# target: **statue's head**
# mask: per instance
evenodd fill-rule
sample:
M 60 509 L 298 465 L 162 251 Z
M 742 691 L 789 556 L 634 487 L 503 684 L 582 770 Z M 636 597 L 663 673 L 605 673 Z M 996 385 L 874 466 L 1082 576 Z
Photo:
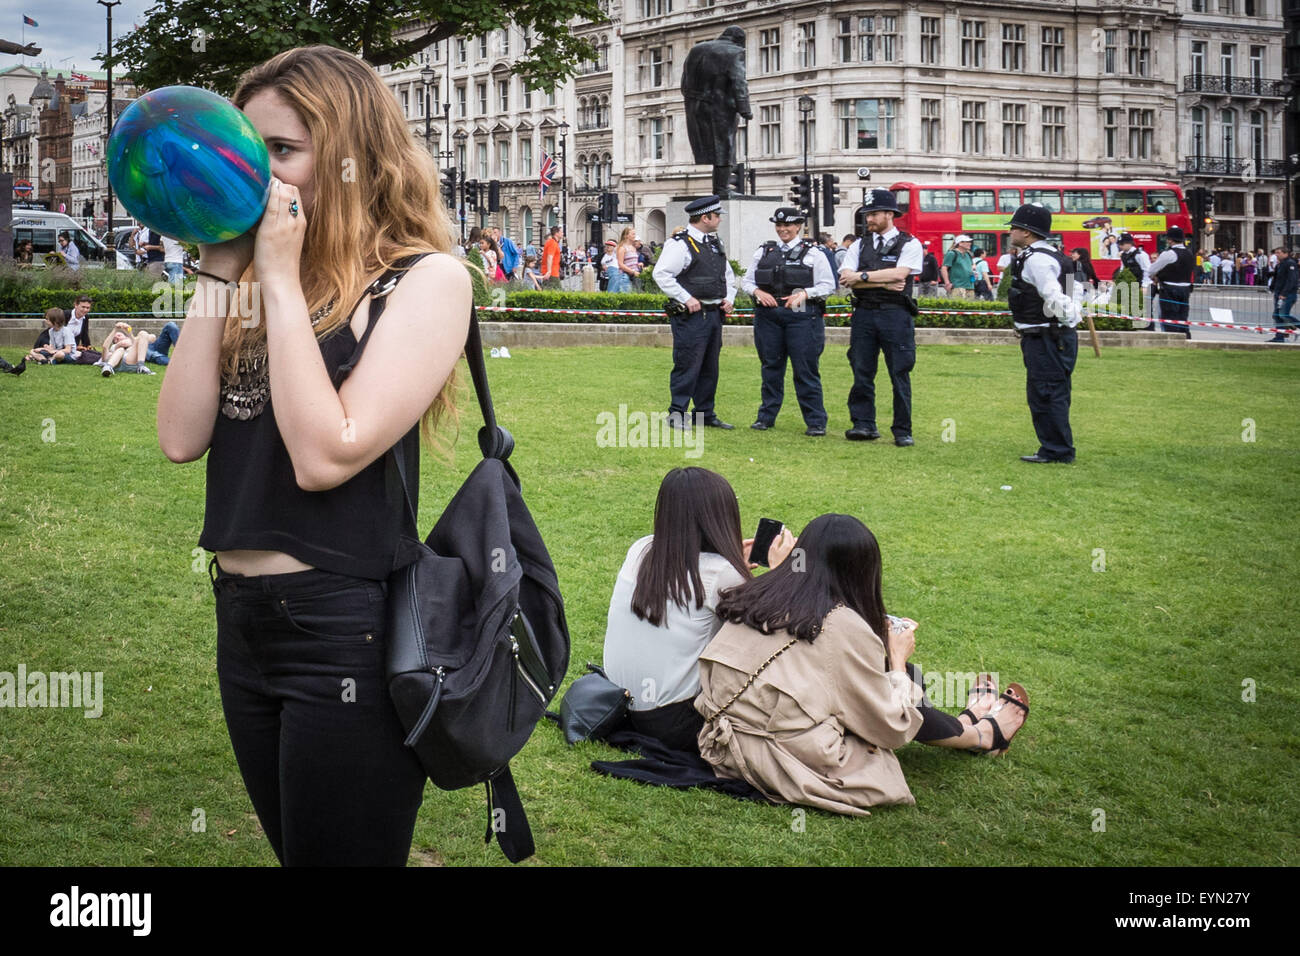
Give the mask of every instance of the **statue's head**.
M 745 34 L 742 28 L 735 26 L 729 26 L 721 34 L 720 39 L 729 41 L 736 45 L 744 47 L 745 43 Z

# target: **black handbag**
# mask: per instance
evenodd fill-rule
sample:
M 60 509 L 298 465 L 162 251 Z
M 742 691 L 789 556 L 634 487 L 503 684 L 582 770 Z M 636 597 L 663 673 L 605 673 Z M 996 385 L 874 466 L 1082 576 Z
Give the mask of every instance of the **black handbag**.
M 388 577 L 386 666 L 390 695 L 411 747 L 434 784 L 447 791 L 485 783 L 489 812 L 485 843 L 495 836 L 508 860 L 518 862 L 535 852 L 531 832 L 508 763 L 524 746 L 567 670 L 570 644 L 559 585 L 550 556 L 521 496 L 519 479 L 507 460 L 515 444 L 509 432 L 497 425 L 490 396 L 477 317 L 472 311 L 465 353 L 485 423 L 477 435 L 484 458 L 469 475 L 424 542 L 404 541 L 419 555 Z M 400 480 L 410 535 L 417 533 L 418 473 L 409 476 L 401 442 L 388 452 L 390 486 Z M 368 336 L 397 278 L 390 273 L 373 286 Z M 414 263 L 409 259 L 396 264 L 402 271 Z
M 562 700 L 559 714 L 550 713 L 546 715 L 559 725 L 570 745 L 586 740 L 603 740 L 626 723 L 631 696 L 629 692 L 610 681 L 601 667 L 588 662 L 588 673 L 576 679 L 570 686 Z

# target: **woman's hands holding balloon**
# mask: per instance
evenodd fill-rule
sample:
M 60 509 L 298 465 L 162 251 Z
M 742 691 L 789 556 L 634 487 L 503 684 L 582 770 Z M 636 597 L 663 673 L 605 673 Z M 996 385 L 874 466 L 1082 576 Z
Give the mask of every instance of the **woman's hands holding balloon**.
M 266 210 L 257 229 L 253 257 L 258 280 L 262 282 L 283 281 L 299 282 L 301 254 L 306 226 L 306 215 L 298 188 L 273 177 Z

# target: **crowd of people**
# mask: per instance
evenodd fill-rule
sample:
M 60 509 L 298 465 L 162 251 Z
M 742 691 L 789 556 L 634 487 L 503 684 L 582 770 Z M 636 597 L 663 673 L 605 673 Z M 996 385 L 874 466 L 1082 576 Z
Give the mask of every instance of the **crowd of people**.
M 169 351 L 179 338 L 180 328 L 176 322 L 168 321 L 156 333 L 134 328 L 126 322 L 117 321 L 97 348 L 90 332 L 90 314 L 93 307 L 92 297 L 84 293 L 76 296 L 72 309 L 52 307 L 44 314 L 44 326 L 33 346 L 18 365 L 0 369 L 15 374 L 23 374 L 28 363 L 39 365 L 73 364 L 97 367 L 103 377 L 108 378 L 119 372 L 155 374 L 148 364 L 164 366 L 170 363 Z
M 1202 252 L 1197 258 L 1197 264 L 1202 273 L 1203 281 L 1208 285 L 1269 286 L 1278 266 L 1278 248 L 1269 253 L 1259 248 L 1253 253 L 1248 250 L 1240 251 L 1234 248 L 1215 249 L 1206 254 Z

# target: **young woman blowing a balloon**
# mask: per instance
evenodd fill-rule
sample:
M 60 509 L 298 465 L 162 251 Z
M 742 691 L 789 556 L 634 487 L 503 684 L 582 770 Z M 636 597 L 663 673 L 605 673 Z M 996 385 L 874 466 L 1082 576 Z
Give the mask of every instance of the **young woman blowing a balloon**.
M 467 335 L 471 290 L 465 267 L 445 253 L 422 258 L 397 284 L 356 368 L 336 387 L 334 376 L 367 332 L 370 284 L 403 256 L 451 251 L 455 239 L 441 201 L 434 162 L 414 141 L 391 93 L 366 63 L 338 49 L 316 46 L 287 51 L 244 74 L 233 97 L 269 147 L 272 178 L 268 206 L 254 234 L 200 248 L 199 285 L 163 383 L 158 408 L 159 445 L 175 463 L 208 456 L 205 521 L 199 545 L 214 552 L 218 675 L 229 734 L 250 798 L 277 858 L 285 865 L 405 864 L 426 779 L 389 700 L 384 673 L 385 579 L 409 558 L 400 537 L 404 501 L 385 493 L 385 455 L 392 446 L 418 463 L 418 422 L 428 438 L 441 415 L 452 412 L 451 377 Z M 214 309 L 214 288 L 237 280 L 243 303 Z

